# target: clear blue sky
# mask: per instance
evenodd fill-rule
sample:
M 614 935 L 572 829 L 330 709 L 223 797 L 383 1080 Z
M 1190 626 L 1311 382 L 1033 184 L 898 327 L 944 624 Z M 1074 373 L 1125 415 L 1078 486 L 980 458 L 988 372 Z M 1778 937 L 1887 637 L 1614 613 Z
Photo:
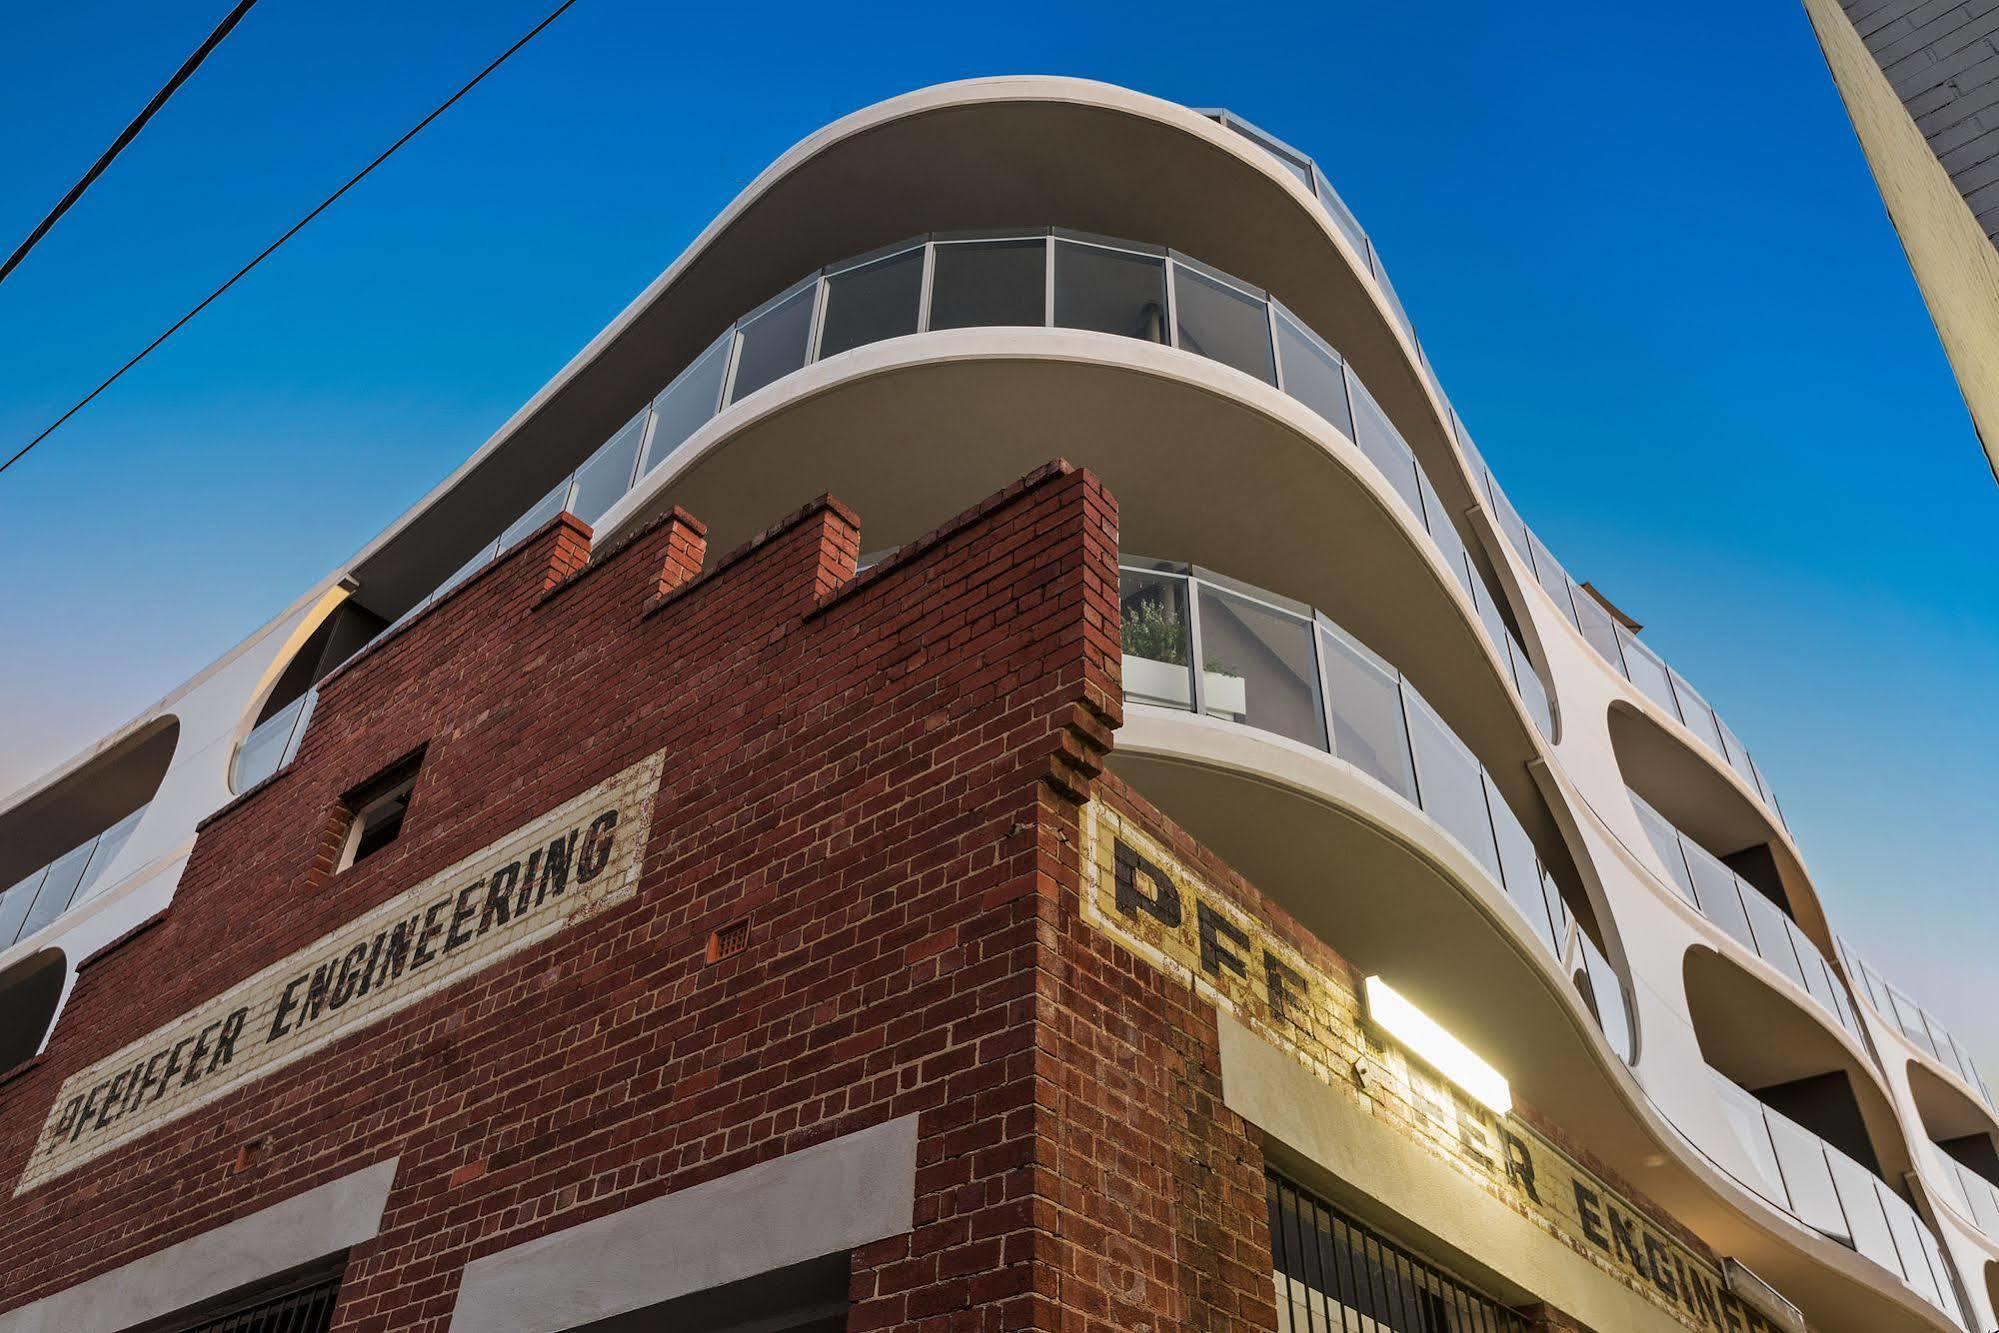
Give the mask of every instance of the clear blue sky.
M 1224 104 L 1318 156 L 1377 239 L 1448 388 L 1522 511 L 1570 567 L 1647 623 L 1647 637 L 1723 711 L 1776 785 L 1838 925 L 1973 1043 L 1999 1077 L 1993 791 L 1999 753 L 1999 497 L 1799 5 L 1698 0 L 1666 10 L 1560 0 L 1538 8 L 1442 3 L 1098 8 L 699 6 L 682 13 L 630 0 L 583 0 L 553 30 L 194 326 L 0 481 L 0 788 L 54 764 L 198 670 L 390 520 L 482 440 L 639 290 L 762 166 L 811 129 L 864 104 L 926 83 L 998 72 L 1098 76 L 1190 104 Z M 0 293 L 0 441 L 29 436 L 538 17 L 543 0 L 453 6 L 265 0 Z M 0 51 L 0 242 L 14 244 L 227 6 L 76 2 L 11 12 Z

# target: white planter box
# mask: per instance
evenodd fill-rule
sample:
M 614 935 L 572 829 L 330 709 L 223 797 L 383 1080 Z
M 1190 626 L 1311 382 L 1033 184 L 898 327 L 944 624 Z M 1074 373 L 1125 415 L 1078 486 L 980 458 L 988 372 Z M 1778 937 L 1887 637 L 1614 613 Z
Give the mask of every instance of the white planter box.
M 1125 654 L 1122 658 L 1123 683 L 1127 695 L 1182 708 L 1191 708 L 1189 669 L 1183 665 Z M 1203 671 L 1203 696 L 1207 711 L 1241 721 L 1246 715 L 1246 682 L 1243 678 L 1211 671 Z

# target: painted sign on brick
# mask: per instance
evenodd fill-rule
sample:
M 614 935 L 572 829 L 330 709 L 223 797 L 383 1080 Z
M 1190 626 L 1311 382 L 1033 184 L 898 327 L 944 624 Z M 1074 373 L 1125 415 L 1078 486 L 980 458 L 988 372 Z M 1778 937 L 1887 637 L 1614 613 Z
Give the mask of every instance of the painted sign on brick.
M 369 911 L 63 1082 L 15 1194 L 25 1192 L 358 1030 L 374 1025 L 424 998 L 635 894 L 664 754 L 655 754 Z
M 1604 1271 L 1698 1333 L 1775 1333 L 1772 1324 L 1728 1293 L 1716 1263 L 1652 1220 L 1609 1184 L 1518 1117 L 1498 1117 L 1453 1089 L 1365 1026 L 1362 1002 L 1350 979 L 1317 968 L 1224 892 L 1179 861 L 1162 843 L 1118 811 L 1095 799 L 1085 807 L 1082 915 L 1088 922 L 1241 1021 L 1335 1089 L 1354 1096 L 1372 1116 L 1400 1132 Z

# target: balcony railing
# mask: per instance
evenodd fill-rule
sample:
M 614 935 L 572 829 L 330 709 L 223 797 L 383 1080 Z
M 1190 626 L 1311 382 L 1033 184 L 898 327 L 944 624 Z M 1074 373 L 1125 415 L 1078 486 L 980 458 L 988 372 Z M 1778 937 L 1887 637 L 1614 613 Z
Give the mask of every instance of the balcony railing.
M 1965 1215 L 1973 1220 L 1980 1231 L 1989 1238 L 1999 1241 L 1999 1187 L 1953 1157 L 1938 1145 L 1930 1144 L 1939 1171 L 1953 1186 L 1952 1203 L 1961 1205 Z
M 1641 824 L 1681 897 L 1741 944 L 1782 973 L 1826 1011 L 1865 1049 L 1868 1044 L 1843 982 L 1815 944 L 1777 904 L 1669 822 L 1634 792 L 1628 792 Z
M 1693 688 L 1577 584 L 1522 520 L 1504 494 L 1454 410 L 1450 413 L 1457 438 L 1502 530 L 1566 618 L 1612 667 L 1697 735 L 1761 796 L 1781 824 L 1784 818 L 1776 798 L 1742 743 Z M 1381 262 L 1377 247 L 1312 158 L 1227 110 L 1206 110 L 1205 115 L 1257 144 L 1304 184 L 1369 267 L 1394 318 L 1417 348 L 1421 370 L 1440 399 L 1448 401 Z
M 707 348 L 648 406 L 403 618 L 413 615 L 565 508 L 591 523 L 724 407 L 809 363 L 888 338 L 944 329 L 1019 326 L 1086 329 L 1164 344 L 1227 364 L 1290 395 L 1355 442 L 1405 502 L 1474 606 L 1524 705 L 1545 736 L 1554 733 L 1553 705 L 1545 688 L 1415 455 L 1342 356 L 1280 303 L 1254 287 L 1165 249 L 1050 229 L 999 235 L 934 234 L 824 269 L 749 314 Z
M 232 772 L 232 789 L 240 794 L 276 773 L 294 759 L 316 703 L 316 690 L 309 690 L 255 726 L 239 747 Z
M 105 884 L 104 875 L 145 815 L 148 806 L 141 806 L 102 832 L 20 879 L 0 894 L 0 948 L 8 947 L 42 929 L 70 908 L 87 900 Z
M 1523 827 L 1477 759 L 1397 669 L 1312 608 L 1190 565 L 1128 559 L 1120 574 L 1124 690 L 1127 700 L 1202 714 L 1277 734 L 1337 756 L 1419 809 L 1457 839 L 1509 898 L 1554 959 L 1584 978 L 1611 1043 L 1629 1061 L 1633 1044 L 1622 984 L 1592 940 L 1573 927 L 1565 902 Z
M 1753 1165 L 1752 1176 L 1740 1182 L 1807 1225 L 1900 1276 L 1904 1283 L 1963 1327 L 1956 1288 L 1938 1240 L 1914 1209 L 1872 1172 L 1807 1129 L 1774 1110 L 1718 1072 L 1710 1071 L 1731 1131 Z
M 1841 939 L 1836 942 L 1849 971 L 1865 991 L 1875 1010 L 1898 1029 L 1913 1044 L 1958 1076 L 1981 1096 L 1988 1108 L 1999 1112 L 1999 1104 L 1966 1050 L 1931 1014 L 1900 989 L 1889 983 L 1857 954 L 1846 940 Z
M 1497 524 L 1555 604 L 1600 657 L 1674 719 L 1679 720 L 1760 796 L 1780 824 L 1788 829 L 1777 797 L 1744 745 L 1709 704 L 1686 681 L 1570 577 L 1541 540 L 1523 522 L 1479 454 L 1461 420 L 1453 416 L 1460 444 L 1488 498 Z

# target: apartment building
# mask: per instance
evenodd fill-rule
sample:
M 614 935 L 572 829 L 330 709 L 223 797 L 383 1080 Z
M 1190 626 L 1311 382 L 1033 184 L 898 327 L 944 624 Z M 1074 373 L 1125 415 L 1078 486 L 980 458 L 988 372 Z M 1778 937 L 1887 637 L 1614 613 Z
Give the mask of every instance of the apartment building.
M 773 162 L 661 276 L 452 476 L 265 627 L 132 723 L 0 808 L 0 1162 L 10 1174 L 0 1330 L 1041 1328 L 1514 1330 L 1992 1329 L 1999 1272 L 1999 1123 L 1989 1090 L 1947 1029 L 1835 933 L 1766 775 L 1722 716 L 1524 524 L 1447 400 L 1372 240 L 1313 158 L 1242 120 L 1076 79 L 1005 78 L 939 85 L 853 113 Z

